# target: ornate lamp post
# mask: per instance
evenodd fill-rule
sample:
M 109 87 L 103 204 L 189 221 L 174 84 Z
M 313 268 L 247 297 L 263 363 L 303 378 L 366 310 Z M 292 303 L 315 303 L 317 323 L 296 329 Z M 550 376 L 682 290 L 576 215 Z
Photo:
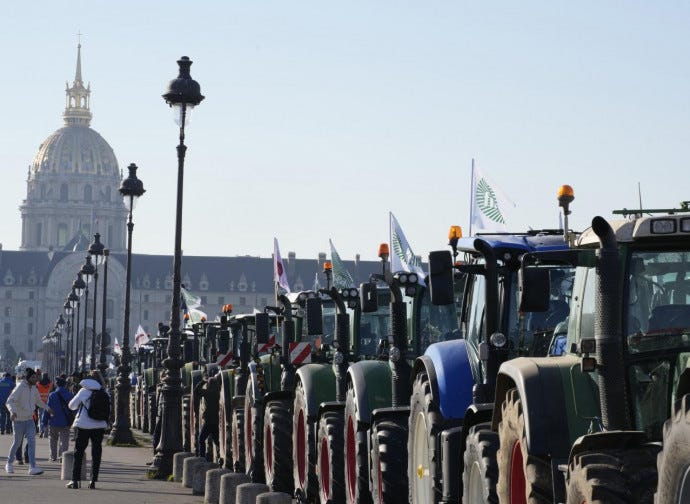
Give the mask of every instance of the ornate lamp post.
M 104 246 L 100 241 L 100 233 L 95 233 L 94 238 L 94 242 L 90 244 L 88 251 L 93 260 L 95 269 L 93 279 L 94 277 L 93 311 L 91 343 L 90 364 L 90 369 L 92 370 L 96 369 L 95 360 L 96 329 L 97 309 L 97 304 L 98 292 L 97 288 L 98 282 L 98 265 L 102 263 L 103 259 Z
M 151 470 L 157 477 L 166 477 L 172 473 L 172 462 L 174 453 L 182 451 L 181 418 L 182 418 L 181 399 L 182 394 L 180 372 L 182 365 L 180 343 L 181 250 L 182 215 L 185 145 L 185 123 L 188 110 L 199 104 L 205 97 L 201 95 L 199 84 L 191 78 L 190 69 L 192 62 L 188 57 L 184 56 L 177 61 L 179 68 L 179 76 L 170 82 L 167 91 L 163 97 L 170 106 L 179 107 L 179 143 L 177 147 L 178 167 L 176 220 L 171 319 L 168 346 L 168 355 L 163 364 L 167 370 L 162 387 L 162 415 L 161 436 Z
M 109 249 L 104 249 L 102 262 L 103 264 L 103 289 L 102 312 L 99 356 L 99 361 L 98 368 L 104 378 L 105 378 L 105 374 L 108 367 L 106 363 L 106 326 L 107 304 L 107 291 L 108 269 L 108 265 Z
M 73 367 L 74 351 L 74 309 L 76 306 L 78 298 L 71 290 L 69 295 L 68 295 L 64 304 L 64 310 L 67 317 L 67 333 L 68 337 L 67 356 L 64 373 L 68 374 Z M 72 304 L 72 297 L 74 294 L 74 301 Z
M 129 375 L 131 368 L 131 356 L 129 338 L 130 297 L 131 275 L 132 238 L 133 228 L 133 210 L 137 199 L 145 193 L 143 182 L 136 176 L 137 166 L 133 163 L 128 166 L 129 176 L 123 180 L 119 189 L 129 213 L 127 228 L 128 232 L 125 296 L 123 340 L 121 359 L 118 374 L 116 389 L 116 412 L 115 422 L 110 441 L 113 445 L 134 443 L 133 435 L 130 428 L 131 424 L 129 405 L 131 386 Z
M 80 312 L 80 298 L 86 288 L 86 283 L 82 277 L 81 271 L 79 271 L 75 280 L 72 285 L 72 292 L 69 299 L 74 308 L 76 305 L 77 317 L 76 326 L 73 322 L 73 326 L 76 330 L 76 339 L 73 335 L 74 345 L 73 372 L 77 373 L 79 369 L 78 366 L 79 358 L 78 360 L 79 349 L 78 342 L 79 342 Z M 76 295 L 76 301 L 74 298 Z
M 57 333 L 57 356 L 56 369 L 54 372 L 54 376 L 63 372 L 64 367 L 63 352 L 63 340 L 62 335 L 63 329 L 66 323 L 61 313 L 60 313 L 57 320 L 55 325 Z
M 86 346 L 88 310 L 88 295 L 89 293 L 88 284 L 97 270 L 91 261 L 91 255 L 85 257 L 85 262 L 80 271 L 85 284 L 84 292 L 85 296 L 84 325 L 82 343 L 82 358 L 81 371 L 86 372 Z

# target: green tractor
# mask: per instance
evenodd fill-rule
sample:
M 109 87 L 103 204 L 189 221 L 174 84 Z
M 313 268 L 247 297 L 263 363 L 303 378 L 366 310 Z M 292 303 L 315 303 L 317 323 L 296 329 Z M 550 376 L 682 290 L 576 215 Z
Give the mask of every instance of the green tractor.
M 521 503 L 652 502 L 656 491 L 658 503 L 686 502 L 690 487 L 685 481 L 690 463 L 685 404 L 689 405 L 690 375 L 687 365 L 690 347 L 690 217 L 686 207 L 680 210 L 641 210 L 609 224 L 603 217 L 594 217 L 591 228 L 582 233 L 569 250 L 523 258 L 521 307 L 524 312 L 536 311 L 545 304 L 543 264 L 567 264 L 576 268 L 564 350 L 560 357 L 518 358 L 501 364 L 496 383 L 496 399 L 491 429 L 498 433 L 497 470 L 486 464 L 481 475 L 487 486 L 496 485 L 499 502 Z

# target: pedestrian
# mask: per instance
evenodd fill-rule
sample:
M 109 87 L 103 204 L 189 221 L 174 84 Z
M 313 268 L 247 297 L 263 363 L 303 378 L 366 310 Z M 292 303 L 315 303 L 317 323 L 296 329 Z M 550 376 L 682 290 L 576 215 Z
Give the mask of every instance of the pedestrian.
M 56 389 L 48 395 L 48 404 L 55 414 L 48 419 L 49 431 L 50 461 L 61 461 L 62 454 L 69 449 L 69 445 L 70 429 L 74 420 L 75 414 L 69 407 L 69 403 L 74 396 L 66 387 L 66 378 L 60 377 L 55 380 L 56 385 Z M 58 440 L 59 442 L 59 451 L 58 448 Z
M 0 434 L 9 434 L 11 430 L 10 412 L 7 410 L 6 403 L 7 399 L 15 386 L 15 383 L 10 373 L 5 372 L 0 380 Z
M 43 402 L 47 403 L 49 394 L 52 387 L 52 383 L 50 379 L 48 374 L 44 372 L 41 376 L 39 382 L 35 385 Z M 39 433 L 39 437 L 42 438 L 48 437 L 47 429 L 49 428 L 47 423 L 45 424 L 39 421 L 38 423 Z M 38 416 L 36 420 L 40 420 Z
M 35 385 L 38 381 L 38 376 L 32 368 L 26 368 L 24 379 L 19 381 L 7 400 L 7 404 L 13 424 L 14 436 L 5 468 L 7 473 L 13 473 L 13 464 L 17 449 L 22 439 L 26 436 L 29 461 L 28 475 L 38 475 L 44 471 L 35 464 L 35 444 L 36 428 L 33 418 L 35 408 L 46 409 L 50 414 L 54 414 L 50 407 L 42 401 Z
M 104 419 L 97 419 L 90 416 L 95 413 L 91 407 L 97 395 L 102 396 L 101 392 L 107 396 L 103 379 L 99 371 L 93 370 L 88 376 L 79 383 L 80 389 L 69 403 L 69 408 L 77 413 L 73 425 L 76 431 L 72 479 L 65 487 L 77 490 L 80 486 L 81 470 L 86 448 L 91 440 L 92 470 L 89 488 L 93 490 L 98 479 L 102 453 L 102 443 L 107 423 L 109 411 L 105 413 Z
M 220 453 L 219 436 L 219 412 L 220 390 L 220 382 L 215 376 L 217 373 L 217 367 L 213 366 L 208 370 L 204 369 L 205 380 L 201 381 L 195 388 L 195 397 L 200 397 L 200 405 L 199 410 L 201 419 L 200 428 L 196 445 L 196 456 L 201 457 L 206 457 L 206 441 L 210 437 L 216 449 L 216 453 Z

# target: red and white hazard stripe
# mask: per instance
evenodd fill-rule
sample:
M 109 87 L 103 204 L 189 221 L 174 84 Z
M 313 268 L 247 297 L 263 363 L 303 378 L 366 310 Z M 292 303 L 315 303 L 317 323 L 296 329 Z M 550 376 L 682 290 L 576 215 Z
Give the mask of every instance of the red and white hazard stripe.
M 276 340 L 275 336 L 271 336 L 267 342 L 258 346 L 258 353 L 263 353 L 269 351 L 276 344 Z
M 304 364 L 307 363 L 311 363 L 311 344 L 302 342 L 293 342 L 289 344 L 290 363 L 294 365 Z
M 233 353 L 231 352 L 225 353 L 227 354 L 219 353 L 217 356 L 216 364 L 220 367 L 222 368 L 227 364 L 233 359 Z

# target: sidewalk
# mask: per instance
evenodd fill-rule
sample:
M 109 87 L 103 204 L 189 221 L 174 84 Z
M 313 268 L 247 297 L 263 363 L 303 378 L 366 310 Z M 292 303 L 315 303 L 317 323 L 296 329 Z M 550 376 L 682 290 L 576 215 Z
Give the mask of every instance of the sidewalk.
M 180 483 L 146 479 L 147 461 L 152 460 L 151 437 L 133 429 L 136 438 L 142 443 L 142 447 L 115 447 L 107 446 L 104 440 L 101 468 L 97 488 L 91 491 L 85 486 L 77 491 L 65 488 L 66 481 L 60 480 L 61 468 L 59 463 L 49 461 L 49 440 L 36 438 L 36 464 L 46 472 L 37 476 L 27 475 L 28 465 L 20 465 L 15 461 L 13 474 L 7 474 L 4 469 L 12 439 L 12 435 L 0 435 L 0 502 L 28 504 L 38 503 L 69 504 L 86 500 L 100 504 L 203 504 L 203 496 L 193 496 L 191 489 L 183 487 Z M 90 465 L 90 445 L 85 452 Z M 74 446 L 71 441 L 70 451 Z

